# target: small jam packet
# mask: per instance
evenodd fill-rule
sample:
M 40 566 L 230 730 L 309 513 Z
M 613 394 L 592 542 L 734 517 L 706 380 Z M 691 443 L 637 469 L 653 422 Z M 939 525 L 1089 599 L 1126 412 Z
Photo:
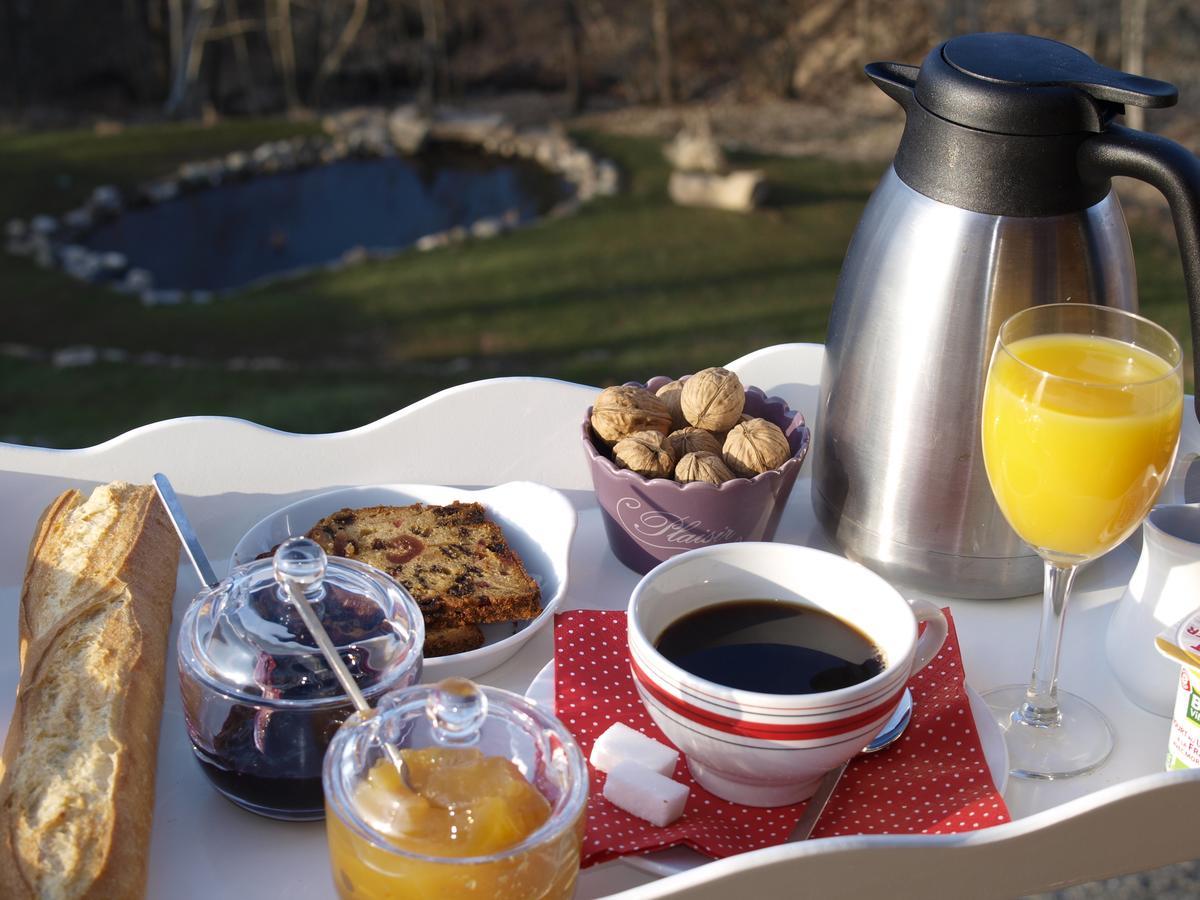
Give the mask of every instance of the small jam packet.
M 1156 646 L 1161 654 L 1181 664 L 1165 766 L 1167 770 L 1200 768 L 1200 609 L 1156 636 Z
M 1173 626 L 1166 629 L 1156 637 L 1156 645 L 1160 653 L 1185 665 L 1200 669 L 1200 608 Z

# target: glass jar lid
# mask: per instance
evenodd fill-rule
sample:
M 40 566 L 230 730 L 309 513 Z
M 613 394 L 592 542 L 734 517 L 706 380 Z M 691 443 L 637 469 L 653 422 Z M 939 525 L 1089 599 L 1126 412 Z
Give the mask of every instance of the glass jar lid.
M 348 558 L 327 558 L 320 546 L 307 538 L 292 538 L 280 545 L 272 556 L 237 567 L 218 585 L 197 595 L 184 617 L 178 642 L 182 672 L 225 694 L 260 703 L 285 706 L 347 702 L 345 694 L 282 585 L 285 572 L 305 583 L 304 594 L 364 695 L 377 694 L 395 685 L 399 677 L 416 666 L 418 678 L 425 630 L 420 610 L 402 586 L 383 572 Z
M 323 781 L 328 808 L 356 836 L 377 847 L 410 859 L 468 864 L 508 858 L 555 839 L 569 829 L 581 829 L 588 788 L 587 766 L 575 739 L 557 718 L 517 694 L 452 677 L 434 685 L 419 685 L 385 694 L 372 717 L 353 716 L 337 733 L 325 757 Z M 477 823 L 494 838 L 494 823 L 484 820 L 497 815 L 516 840 L 501 849 L 477 849 L 469 825 Z M 385 743 L 397 749 L 404 761 L 404 774 L 397 779 Z M 415 793 L 433 814 L 414 817 L 407 801 Z M 531 788 L 546 805 L 541 816 L 532 815 L 527 800 Z M 436 824 L 440 811 L 447 811 L 447 828 L 439 834 Z M 527 831 L 513 824 L 522 818 L 535 824 Z

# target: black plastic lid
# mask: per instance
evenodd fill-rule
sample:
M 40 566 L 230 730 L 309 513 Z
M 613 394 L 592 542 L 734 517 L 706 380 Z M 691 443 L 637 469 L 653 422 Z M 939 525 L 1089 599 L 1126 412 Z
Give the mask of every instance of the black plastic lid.
M 1011 135 L 1055 135 L 1101 131 L 1113 116 L 1122 112 L 1124 104 L 1155 108 L 1173 105 L 1178 97 L 1174 85 L 1104 67 L 1082 52 L 1058 41 L 1033 36 L 1007 33 L 978 33 L 953 38 L 931 51 L 922 64 L 915 91 L 916 100 L 930 113 L 959 125 L 991 133 Z

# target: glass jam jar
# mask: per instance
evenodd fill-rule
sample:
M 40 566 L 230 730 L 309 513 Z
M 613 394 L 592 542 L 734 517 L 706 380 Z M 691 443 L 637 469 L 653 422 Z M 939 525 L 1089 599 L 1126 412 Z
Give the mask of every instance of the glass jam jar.
M 588 783 L 585 761 L 573 737 L 554 716 L 513 693 L 450 678 L 434 686 L 418 686 L 386 695 L 371 716 L 355 716 L 335 736 L 325 760 L 326 827 L 336 890 L 343 900 L 404 896 L 408 898 L 478 897 L 492 900 L 572 897 L 577 879 L 584 828 Z
M 283 568 L 309 567 L 304 593 L 369 703 L 385 692 L 417 683 L 421 674 L 424 627 L 420 610 L 405 590 L 385 573 L 350 559 L 327 558 L 318 544 L 302 537 L 282 543 L 273 556 L 235 568 L 218 586 L 197 594 L 183 617 L 178 643 L 178 663 L 186 727 L 198 762 L 214 786 L 229 799 L 255 813 L 286 820 L 315 820 L 325 815 L 320 773 L 324 754 L 335 733 L 354 709 L 284 590 L 281 579 Z

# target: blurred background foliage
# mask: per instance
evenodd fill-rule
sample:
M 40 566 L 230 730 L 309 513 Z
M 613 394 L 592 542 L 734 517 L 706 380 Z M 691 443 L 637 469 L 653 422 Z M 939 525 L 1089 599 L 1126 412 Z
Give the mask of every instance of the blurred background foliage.
M 483 377 L 531 373 L 597 384 L 692 371 L 777 342 L 823 339 L 841 259 L 862 206 L 894 151 L 903 116 L 860 72 L 872 58 L 919 62 L 941 39 L 970 30 L 1015 30 L 1062 38 L 1107 63 L 1173 81 L 1181 88 L 1179 108 L 1150 112 L 1143 124 L 1194 147 L 1200 144 L 1200 9 L 1194 0 L 950 0 L 141 0 L 0 0 L 0 221 L 68 210 L 100 183 L 127 187 L 174 170 L 180 163 L 320 129 L 319 114 L 357 104 L 497 108 L 516 123 L 558 122 L 622 170 L 623 191 L 567 218 L 482 241 L 257 287 L 207 305 L 146 309 L 137 301 L 0 253 L 1 345 L 38 351 L 0 353 L 0 439 L 58 446 L 88 445 L 154 419 L 191 414 L 232 414 L 293 431 L 329 431 L 361 425 L 443 387 Z M 767 171 L 770 202 L 750 215 L 675 207 L 667 197 L 662 142 L 700 112 L 736 163 Z M 1152 192 L 1122 181 L 1120 188 L 1132 224 L 1143 310 L 1189 341 L 1182 278 L 1166 204 Z M 45 359 L 77 345 L 188 358 L 188 368 L 99 360 L 87 366 L 54 365 Z M 245 363 L 254 358 L 280 361 L 275 371 Z

